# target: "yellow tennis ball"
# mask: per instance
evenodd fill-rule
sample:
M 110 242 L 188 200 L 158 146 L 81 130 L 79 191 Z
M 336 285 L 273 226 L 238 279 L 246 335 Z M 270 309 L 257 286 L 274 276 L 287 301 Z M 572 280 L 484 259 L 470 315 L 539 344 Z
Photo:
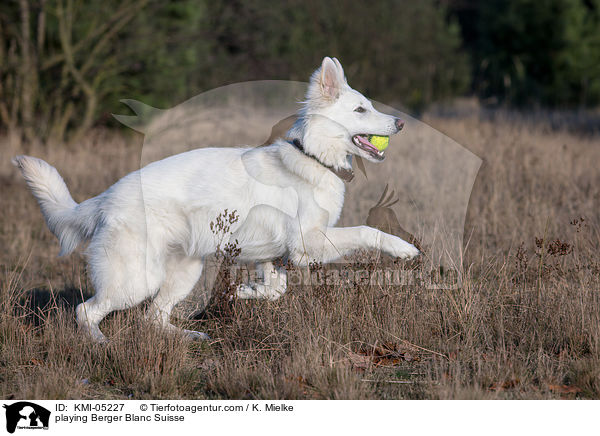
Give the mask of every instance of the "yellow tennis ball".
M 369 142 L 375 146 L 378 150 L 382 151 L 386 149 L 388 147 L 389 143 L 389 136 L 370 135 L 369 138 Z

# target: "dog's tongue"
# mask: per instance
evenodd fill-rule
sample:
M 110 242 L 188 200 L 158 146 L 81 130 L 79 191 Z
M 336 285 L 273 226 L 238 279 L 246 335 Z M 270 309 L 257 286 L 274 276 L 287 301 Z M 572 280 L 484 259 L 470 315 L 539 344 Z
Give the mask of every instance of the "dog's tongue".
M 360 135 L 357 136 L 357 137 L 360 142 L 364 145 L 368 146 L 372 148 L 376 151 L 378 151 L 378 150 L 373 144 L 368 141 L 368 139 Z

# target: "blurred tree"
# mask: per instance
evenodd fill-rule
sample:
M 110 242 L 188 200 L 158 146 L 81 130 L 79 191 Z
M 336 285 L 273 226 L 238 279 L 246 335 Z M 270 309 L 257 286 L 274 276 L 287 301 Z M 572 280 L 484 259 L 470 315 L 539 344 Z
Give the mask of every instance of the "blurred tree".
M 210 39 L 216 42 L 213 48 L 213 67 L 221 73 L 213 77 L 220 83 L 254 79 L 288 79 L 305 81 L 324 56 L 335 56 L 340 59 L 353 86 L 364 91 L 374 99 L 390 103 L 400 103 L 417 111 L 434 101 L 463 92 L 469 83 L 468 59 L 460 50 L 460 30 L 455 22 L 447 22 L 445 9 L 433 0 L 411 1 L 389 0 L 367 3 L 356 0 L 324 2 L 317 0 L 293 0 L 276 4 L 266 0 L 251 1 L 208 2 L 207 25 Z M 208 87 L 218 84 L 212 81 Z
M 12 131 L 22 133 L 27 140 L 36 137 L 63 139 L 68 129 L 72 131 L 71 139 L 75 140 L 91 127 L 97 117 L 99 103 L 106 94 L 108 82 L 119 72 L 119 61 L 112 50 L 120 33 L 149 1 L 146 0 L 112 1 L 93 0 L 76 4 L 70 0 L 20 0 L 11 2 L 3 2 L 0 6 L 0 121 Z
M 208 38 L 205 24 L 206 8 L 204 0 L 151 0 L 148 7 L 144 8 L 123 32 L 115 49 L 121 62 L 121 70 L 119 75 L 114 77 L 115 82 L 105 100 L 105 115 L 110 117 L 110 112 L 123 111 L 123 105 L 119 104 L 119 99 L 130 98 L 142 100 L 147 104 L 159 107 L 166 107 L 176 104 L 198 92 L 206 77 L 218 73 L 211 70 L 211 61 L 209 49 L 213 44 Z
M 323 2 L 316 0 L 277 2 L 258 0 L 252 2 L 201 0 L 13 0 L 0 3 L 0 120 L 5 128 L 31 138 L 77 141 L 94 123 L 108 122 L 110 112 L 121 111 L 118 99 L 133 98 L 155 106 L 170 106 L 203 91 L 232 82 L 261 79 L 306 80 L 325 55 L 341 59 L 352 84 L 375 99 L 419 110 L 431 102 L 461 93 L 469 82 L 468 58 L 460 51 L 460 30 L 455 22 L 447 22 L 445 9 L 434 0 L 418 1 L 384 0 L 368 4 L 358 0 Z
M 588 106 L 597 104 L 600 100 L 600 2 L 596 0 L 493 0 L 478 3 L 458 0 L 448 1 L 450 11 L 456 14 L 460 21 L 465 45 L 472 54 L 473 66 L 474 88 L 485 101 L 495 103 L 507 103 L 519 106 L 543 105 L 550 106 Z
M 557 104 L 565 102 L 579 105 L 580 107 L 596 105 L 600 102 L 600 0 L 574 2 L 566 17 L 565 40 L 566 49 L 559 54 L 557 61 L 557 70 L 554 78 L 555 98 L 550 102 Z

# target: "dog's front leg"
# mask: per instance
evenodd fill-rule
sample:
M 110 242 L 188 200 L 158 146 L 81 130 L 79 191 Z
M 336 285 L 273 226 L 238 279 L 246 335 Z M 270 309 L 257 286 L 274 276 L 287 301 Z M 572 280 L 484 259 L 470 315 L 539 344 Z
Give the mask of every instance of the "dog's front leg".
M 396 236 L 388 234 L 374 228 L 366 226 L 356 227 L 329 227 L 324 230 L 318 229 L 313 230 L 304 235 L 292 258 L 296 264 L 305 265 L 315 259 L 324 263 L 332 262 L 353 252 L 360 249 L 369 249 L 380 250 L 391 256 L 406 259 L 411 259 L 420 253 L 418 249 L 411 244 Z

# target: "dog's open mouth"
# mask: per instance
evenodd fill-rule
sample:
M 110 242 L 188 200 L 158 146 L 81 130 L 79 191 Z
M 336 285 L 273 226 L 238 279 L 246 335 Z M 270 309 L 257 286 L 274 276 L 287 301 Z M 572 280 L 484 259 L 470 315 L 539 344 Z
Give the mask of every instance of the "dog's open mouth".
M 352 137 L 353 142 L 356 146 L 370 154 L 373 157 L 378 160 L 382 160 L 385 158 L 385 154 L 383 150 L 380 150 L 367 139 L 372 135 L 364 134 L 357 134 Z

